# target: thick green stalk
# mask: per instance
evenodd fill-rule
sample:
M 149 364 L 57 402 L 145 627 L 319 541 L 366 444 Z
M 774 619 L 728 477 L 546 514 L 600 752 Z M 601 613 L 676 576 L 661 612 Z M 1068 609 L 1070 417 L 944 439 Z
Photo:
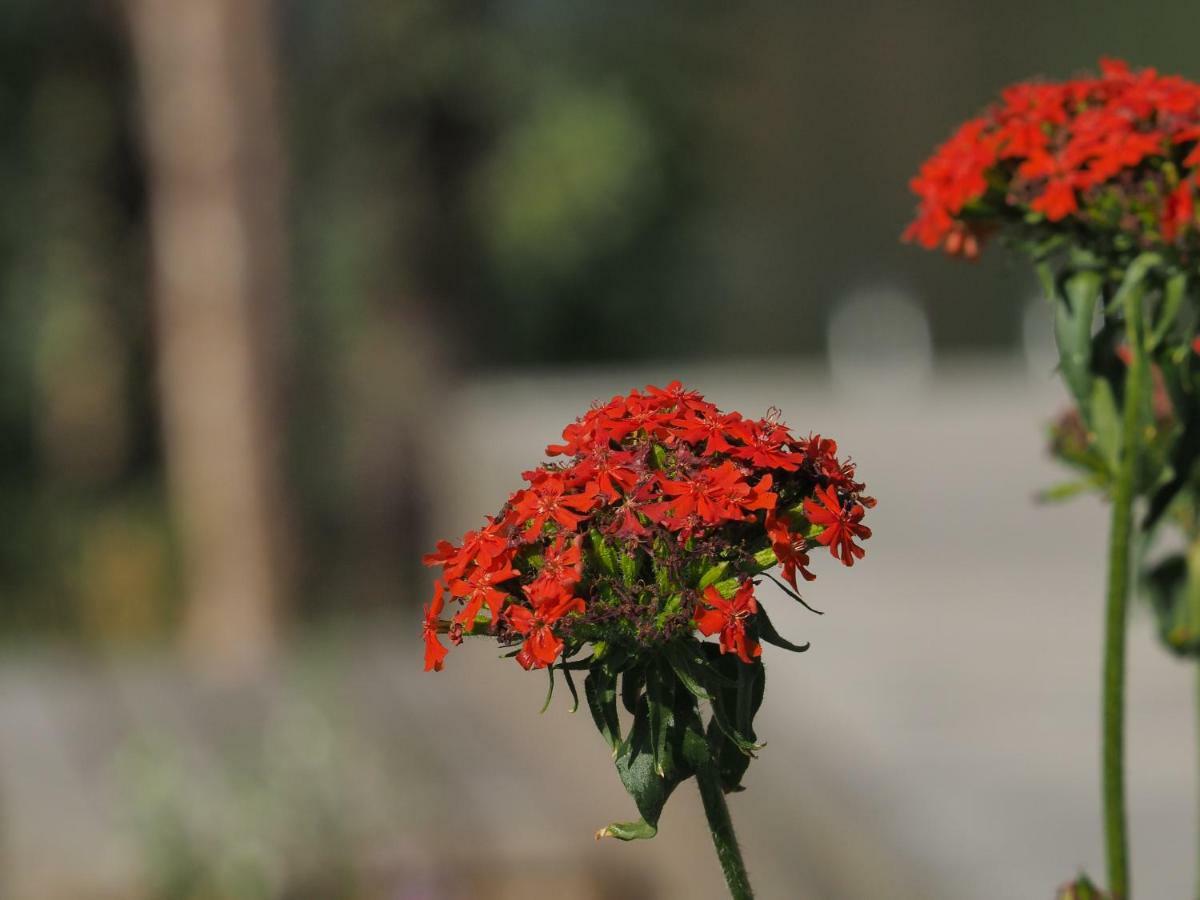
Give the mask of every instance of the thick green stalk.
M 1126 291 L 1124 315 L 1131 357 L 1125 382 L 1120 463 L 1113 495 L 1108 566 L 1107 603 L 1103 679 L 1103 720 L 1102 779 L 1109 888 L 1113 900 L 1130 900 L 1129 858 L 1124 778 L 1124 706 L 1126 641 L 1133 503 L 1140 439 L 1141 406 L 1144 389 L 1145 365 L 1142 342 L 1140 290 Z
M 753 896 L 745 866 L 736 837 L 717 768 L 710 756 L 705 763 L 697 767 L 696 777 L 713 841 L 731 896 L 735 900 L 752 900 Z

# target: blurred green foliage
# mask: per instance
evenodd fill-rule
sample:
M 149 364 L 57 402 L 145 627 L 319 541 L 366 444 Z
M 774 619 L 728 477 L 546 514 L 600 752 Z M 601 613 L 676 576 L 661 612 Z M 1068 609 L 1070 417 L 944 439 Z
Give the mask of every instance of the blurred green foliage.
M 919 298 L 941 349 L 1006 348 L 1015 343 L 1030 283 L 995 258 L 989 277 L 932 259 L 897 243 L 913 204 L 904 184 L 931 147 L 999 85 L 1032 74 L 1066 75 L 1107 53 L 1197 77 L 1189 31 L 1151 24 L 1191 16 L 1190 6 L 1175 1 L 1154 18 L 1132 4 L 1013 4 L 991 8 L 940 1 L 915 8 L 889 3 L 663 7 L 536 0 L 281 0 L 277 7 L 288 174 L 291 269 L 289 406 L 282 429 L 307 585 L 301 608 L 312 610 L 372 558 L 406 556 L 394 536 L 419 531 L 422 500 L 378 490 L 379 458 L 393 453 L 366 424 L 389 399 L 415 416 L 407 396 L 464 370 L 631 359 L 821 354 L 829 311 L 840 297 L 865 283 L 895 285 Z M 0 382 L 0 498 L 8 531 L 0 545 L 0 633 L 55 631 L 119 639 L 157 633 L 174 621 L 178 574 L 165 499 L 154 384 L 154 323 L 147 287 L 147 193 L 135 80 L 119 4 L 0 0 Z

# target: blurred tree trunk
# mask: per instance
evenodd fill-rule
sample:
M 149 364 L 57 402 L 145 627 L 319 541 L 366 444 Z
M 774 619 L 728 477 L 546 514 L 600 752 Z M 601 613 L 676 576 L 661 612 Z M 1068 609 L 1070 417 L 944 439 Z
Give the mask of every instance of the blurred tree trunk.
M 172 502 L 182 539 L 186 578 L 185 647 L 202 667 L 232 674 L 253 672 L 269 659 L 288 582 L 287 532 L 279 457 L 282 432 L 279 409 L 284 334 L 285 248 L 282 194 L 284 173 L 280 144 L 272 14 L 270 0 L 125 0 L 140 91 L 142 126 L 147 154 L 160 398 Z

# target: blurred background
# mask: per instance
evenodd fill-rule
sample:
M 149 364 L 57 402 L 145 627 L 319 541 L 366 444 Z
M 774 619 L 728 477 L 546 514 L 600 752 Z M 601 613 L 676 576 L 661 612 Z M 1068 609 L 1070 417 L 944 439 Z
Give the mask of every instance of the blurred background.
M 1094 503 L 1038 509 L 1033 493 L 1061 478 L 1043 452 L 1043 426 L 1063 402 L 1045 312 L 1026 267 L 996 249 L 979 265 L 956 264 L 898 242 L 914 204 L 905 184 L 929 151 L 1009 80 L 1066 76 L 1109 54 L 1198 78 L 1190 4 L 957 4 L 592 4 L 561 0 L 85 0 L 0 2 L 0 702 L 0 896 L 15 898 L 709 898 L 724 890 L 690 785 L 670 803 L 657 840 L 636 845 L 593 844 L 592 830 L 632 813 L 599 737 L 559 700 L 539 719 L 544 684 L 479 645 L 458 649 L 439 676 L 422 676 L 416 628 L 431 582 L 419 555 L 494 511 L 563 426 L 593 400 L 682 377 L 723 407 L 755 415 L 777 405 L 795 430 L 836 436 L 880 501 L 867 559 L 850 572 L 821 557 L 809 598 L 829 615 L 777 614 L 813 652 L 772 662 L 762 731 L 769 743 L 732 808 L 762 897 L 1043 897 L 1082 868 L 1100 874 L 1096 750 L 1103 511 Z M 1186 897 L 1194 878 L 1192 673 L 1155 647 L 1148 621 L 1139 621 L 1133 645 L 1131 782 L 1136 881 L 1147 897 Z

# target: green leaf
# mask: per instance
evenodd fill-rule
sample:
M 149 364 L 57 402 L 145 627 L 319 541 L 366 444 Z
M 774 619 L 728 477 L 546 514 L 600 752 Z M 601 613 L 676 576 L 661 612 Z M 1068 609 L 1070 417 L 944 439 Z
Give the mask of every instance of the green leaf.
M 1102 480 L 1095 478 L 1090 478 L 1072 481 L 1062 482 L 1039 491 L 1036 496 L 1037 501 L 1043 503 L 1053 503 L 1064 502 L 1090 490 L 1102 488 L 1104 484 Z
M 664 647 L 664 655 L 679 681 L 691 694 L 700 700 L 711 701 L 711 694 L 702 681 L 703 675 L 698 673 L 693 661 L 699 658 L 698 643 L 689 639 L 686 643 L 693 645 L 689 647 L 682 642 L 672 642 Z
M 616 761 L 618 774 L 641 814 L 641 822 L 613 824 L 602 830 L 598 836 L 610 836 L 623 840 L 653 838 L 663 808 L 674 789 L 695 772 L 683 754 L 684 735 L 702 736 L 703 732 L 694 698 L 685 692 L 679 692 L 668 702 L 662 691 L 661 677 L 647 676 L 648 685 L 658 681 L 660 686 L 649 688 L 641 697 L 635 712 L 633 726 L 628 737 L 621 744 Z M 660 698 L 661 703 L 654 715 L 654 729 L 652 733 L 651 692 Z
M 1157 320 L 1147 342 L 1147 349 L 1153 351 L 1163 341 L 1171 327 L 1177 320 L 1187 291 L 1188 277 L 1185 272 L 1176 272 L 1169 277 L 1163 290 L 1163 299 L 1158 312 Z
M 621 694 L 622 703 L 630 714 L 634 714 L 638 707 L 638 702 L 645 683 L 645 670 L 641 667 L 635 667 L 625 671 L 622 675 Z
M 585 697 L 597 728 L 616 754 L 621 742 L 621 729 L 616 706 L 616 677 L 603 665 L 592 668 L 585 679 Z
M 1143 575 L 1143 590 L 1150 600 L 1156 615 L 1161 641 L 1175 654 L 1188 657 L 1200 657 L 1200 542 L 1196 542 L 1186 554 L 1174 554 L 1165 558 Z
M 650 734 L 650 744 L 654 759 L 656 774 L 664 777 L 669 729 L 672 722 L 671 707 L 673 700 L 673 687 L 676 681 L 672 678 L 666 678 L 658 665 L 651 665 L 647 672 L 646 701 Z
M 765 687 L 765 667 L 760 659 L 749 665 L 743 663 L 731 654 L 716 657 L 713 662 L 732 683 L 716 692 L 712 706 L 713 712 L 707 731 L 707 739 L 720 772 L 724 789 L 728 792 L 739 790 L 744 775 L 758 746 L 753 726 L 753 720 L 761 705 Z
M 574 682 L 571 666 L 565 663 L 560 665 L 560 667 L 564 674 L 568 689 L 572 697 L 572 705 L 569 711 L 576 714 L 579 706 L 579 698 L 578 691 Z
M 737 727 L 736 720 L 738 701 L 738 666 L 743 665 L 735 655 L 722 654 L 718 645 L 705 643 L 701 645 L 709 657 L 710 663 L 721 672 L 727 683 L 721 689 L 712 692 L 711 708 L 713 715 L 710 725 L 710 732 L 713 724 L 737 751 L 748 756 L 753 756 L 759 748 L 752 735 L 743 734 Z M 757 660 L 754 665 L 761 666 L 761 660 Z
M 1106 380 L 1097 379 L 1092 383 L 1091 401 L 1088 409 L 1090 413 L 1089 419 L 1096 446 L 1112 472 L 1117 471 L 1121 452 L 1121 420 L 1110 385 Z
M 614 822 L 597 832 L 596 838 L 611 837 L 622 841 L 645 840 L 651 839 L 656 836 L 657 826 L 640 819 L 634 822 Z
M 554 674 L 555 666 L 550 664 L 547 668 L 549 682 L 546 696 L 543 705 L 538 714 L 544 714 L 550 705 L 554 689 Z
M 806 652 L 811 644 L 807 642 L 801 645 L 794 644 L 780 636 L 774 627 L 764 607 L 760 604 L 754 621 L 757 627 L 758 637 L 763 641 L 774 646 L 794 652 Z
M 812 613 L 823 616 L 824 612 L 816 608 L 807 603 L 800 595 L 779 579 L 769 573 L 763 573 L 781 589 L 786 594 Z
M 1055 301 L 1054 331 L 1060 359 L 1060 366 L 1064 380 L 1082 410 L 1087 410 L 1092 392 L 1091 386 L 1092 332 L 1097 306 L 1101 295 L 1103 279 L 1100 273 L 1092 269 L 1070 273 L 1056 288 L 1053 296 Z M 1085 417 L 1090 423 L 1090 417 L 1085 413 Z

